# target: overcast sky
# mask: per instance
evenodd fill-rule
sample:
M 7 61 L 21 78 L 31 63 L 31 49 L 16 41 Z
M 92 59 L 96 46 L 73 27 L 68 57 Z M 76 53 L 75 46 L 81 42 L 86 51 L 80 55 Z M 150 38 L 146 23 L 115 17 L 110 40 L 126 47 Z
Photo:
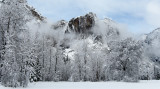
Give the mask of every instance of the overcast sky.
M 74 17 L 80 16 L 85 14 L 89 12 L 93 12 L 97 14 L 98 18 L 102 19 L 108 17 L 115 21 L 119 23 L 125 24 L 131 32 L 138 33 L 138 34 L 151 32 L 153 30 L 159 27 L 160 27 L 160 0 L 28 0 L 28 3 L 32 6 L 36 8 L 42 15 L 55 22 L 56 21 L 61 20 L 63 19 L 68 21 L 69 20 Z

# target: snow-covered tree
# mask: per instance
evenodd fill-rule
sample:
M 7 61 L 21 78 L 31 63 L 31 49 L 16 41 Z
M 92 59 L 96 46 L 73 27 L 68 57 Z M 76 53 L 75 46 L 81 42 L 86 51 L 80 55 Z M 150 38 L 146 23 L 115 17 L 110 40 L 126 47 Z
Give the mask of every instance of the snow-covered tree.
M 40 41 L 41 43 L 40 38 L 40 33 L 38 32 L 36 32 L 35 37 L 32 42 L 32 46 L 30 52 L 30 59 L 32 60 L 33 66 L 33 68 L 29 71 L 31 71 L 30 76 L 30 80 L 31 82 L 36 81 L 41 81 L 42 79 L 42 72 L 41 74 L 42 70 L 42 61 L 41 63 L 42 55 L 42 49 L 41 45 Z
M 109 57 L 108 57 L 111 62 L 110 67 L 109 65 L 108 75 L 107 75 L 109 80 L 113 80 L 122 81 L 120 80 L 129 81 L 138 81 L 139 73 L 139 60 L 140 62 L 142 55 L 141 57 L 142 52 L 141 47 L 138 43 L 139 42 L 134 41 L 132 38 L 128 38 L 119 42 L 112 42 L 109 46 L 111 50 L 109 54 Z
M 87 81 L 88 79 L 88 75 L 87 77 L 88 73 L 88 68 L 89 70 L 88 65 L 89 67 L 88 63 L 89 59 L 88 61 L 89 54 L 88 56 L 88 46 L 86 40 L 82 41 L 81 40 L 78 44 L 76 51 L 75 58 L 73 66 L 73 72 L 72 77 L 74 81 Z
M 104 73 L 105 67 L 105 58 L 106 60 L 105 56 L 106 57 L 102 50 L 100 49 L 91 49 L 90 54 L 90 64 L 89 62 L 90 67 L 90 71 L 89 75 L 91 76 L 91 80 L 89 81 L 98 81 L 105 80 L 105 73 L 104 75 L 105 71 Z
M 0 17 L 2 21 L 1 27 L 3 28 L 4 33 L 3 33 L 5 36 L 5 50 L 3 55 L 2 56 L 4 57 L 2 71 L 2 78 L 1 80 L 3 85 L 12 87 L 23 86 L 25 87 L 27 84 L 27 80 L 26 75 L 28 74 L 23 74 L 21 70 L 22 70 L 22 62 L 23 64 L 21 57 L 22 57 L 21 50 L 21 43 L 23 39 L 20 39 L 21 32 L 25 30 L 25 22 L 26 24 L 25 15 L 25 11 L 26 11 L 24 7 L 26 4 L 26 2 L 20 2 L 23 0 L 4 0 L 2 5 L 1 6 L 1 17 Z
M 112 80 L 119 81 L 136 82 L 140 79 L 144 80 L 155 79 L 160 79 L 159 52 L 155 51 L 155 50 L 159 49 L 159 39 L 158 35 L 152 35 L 147 39 L 145 44 L 136 40 L 132 38 L 127 38 L 122 36 L 123 32 L 119 30 L 121 26 L 117 26 L 118 24 L 109 19 L 101 20 L 96 19 L 91 12 L 90 14 L 73 19 L 67 24 L 64 20 L 57 24 L 48 25 L 48 21 L 44 21 L 45 19 L 38 14 L 33 8 L 28 6 L 26 0 L 4 0 L 1 2 L 0 13 L 0 81 L 2 85 L 12 87 L 27 86 L 28 82 L 41 81 L 104 81 L 108 81 Z M 34 28 L 33 24 L 34 22 L 38 23 L 36 28 Z M 33 23 L 28 23 L 27 22 L 33 19 Z M 157 29 L 156 34 L 160 33 Z M 156 39 L 153 41 L 150 37 Z M 33 28 L 29 26 L 32 24 Z M 51 27 L 43 26 L 46 25 Z M 31 17 L 28 15 L 33 15 Z
M 142 80 L 149 80 L 154 79 L 154 78 L 156 74 L 157 73 L 153 71 L 156 71 L 157 68 L 154 63 L 150 61 L 147 57 L 145 57 L 141 59 L 143 60 L 140 61 L 139 68 L 139 79 Z

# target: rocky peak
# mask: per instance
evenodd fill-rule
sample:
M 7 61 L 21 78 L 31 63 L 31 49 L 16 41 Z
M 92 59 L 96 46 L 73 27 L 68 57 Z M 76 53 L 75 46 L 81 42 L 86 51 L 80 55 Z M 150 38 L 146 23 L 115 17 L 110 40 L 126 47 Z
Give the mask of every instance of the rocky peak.
M 90 31 L 90 30 L 95 24 L 95 19 L 96 15 L 91 12 L 85 15 L 86 16 L 82 16 L 75 18 L 71 19 L 68 24 L 68 30 L 73 31 L 71 32 L 81 33 L 85 33 L 89 31 Z
M 25 0 L 18 0 L 19 3 L 24 3 L 28 1 Z
M 31 7 L 28 5 L 26 5 L 26 8 L 31 12 L 32 16 L 36 18 L 37 20 L 44 21 L 45 18 L 38 13 L 35 9 L 36 8 Z
M 65 27 L 67 24 L 68 23 L 64 20 L 61 20 L 59 21 L 52 26 L 52 28 L 56 30 L 57 29 Z
M 146 55 L 148 55 L 152 62 L 153 61 L 156 65 L 160 66 L 160 50 L 159 52 L 160 46 L 159 47 L 160 41 L 160 28 L 158 28 L 156 29 L 150 33 L 146 35 L 146 38 L 144 42 L 145 42 L 145 46 L 146 50 L 145 51 Z
M 150 44 L 152 44 L 154 40 L 155 41 L 160 42 L 160 28 L 158 28 L 156 29 L 147 35 L 146 38 L 145 43 Z

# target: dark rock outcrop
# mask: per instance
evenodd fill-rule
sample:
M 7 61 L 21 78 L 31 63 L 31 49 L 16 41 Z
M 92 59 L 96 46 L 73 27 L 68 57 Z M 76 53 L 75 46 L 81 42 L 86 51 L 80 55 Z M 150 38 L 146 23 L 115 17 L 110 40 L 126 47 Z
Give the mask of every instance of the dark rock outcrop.
M 38 13 L 35 9 L 36 8 L 31 7 L 27 5 L 26 4 L 26 8 L 29 9 L 33 17 L 35 17 L 37 20 L 44 21 L 45 18 Z
M 68 30 L 73 31 L 71 32 L 81 33 L 85 33 L 89 32 L 91 28 L 95 25 L 95 19 L 96 15 L 90 12 L 91 13 L 84 15 L 86 16 L 82 16 L 75 18 L 71 19 L 68 24 Z

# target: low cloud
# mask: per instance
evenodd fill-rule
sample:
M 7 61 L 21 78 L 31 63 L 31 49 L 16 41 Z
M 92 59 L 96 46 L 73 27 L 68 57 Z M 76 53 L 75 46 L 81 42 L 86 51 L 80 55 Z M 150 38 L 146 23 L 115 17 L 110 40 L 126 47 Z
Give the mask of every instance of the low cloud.
M 98 17 L 101 18 L 108 17 L 108 16 L 114 20 L 120 23 L 128 25 L 128 27 L 132 32 L 137 33 L 147 33 L 156 28 L 160 27 L 160 11 L 159 13 L 160 7 L 160 1 L 156 0 L 113 0 L 91 0 L 93 1 L 87 0 L 28 0 L 30 5 L 32 5 L 39 10 L 42 14 L 43 15 L 55 21 L 63 19 L 68 20 L 69 20 L 74 17 L 78 16 L 83 15 L 91 11 L 97 14 Z M 125 15 L 129 17 L 128 18 L 126 17 L 125 16 Z M 130 22 L 134 21 L 133 22 L 133 23 Z

